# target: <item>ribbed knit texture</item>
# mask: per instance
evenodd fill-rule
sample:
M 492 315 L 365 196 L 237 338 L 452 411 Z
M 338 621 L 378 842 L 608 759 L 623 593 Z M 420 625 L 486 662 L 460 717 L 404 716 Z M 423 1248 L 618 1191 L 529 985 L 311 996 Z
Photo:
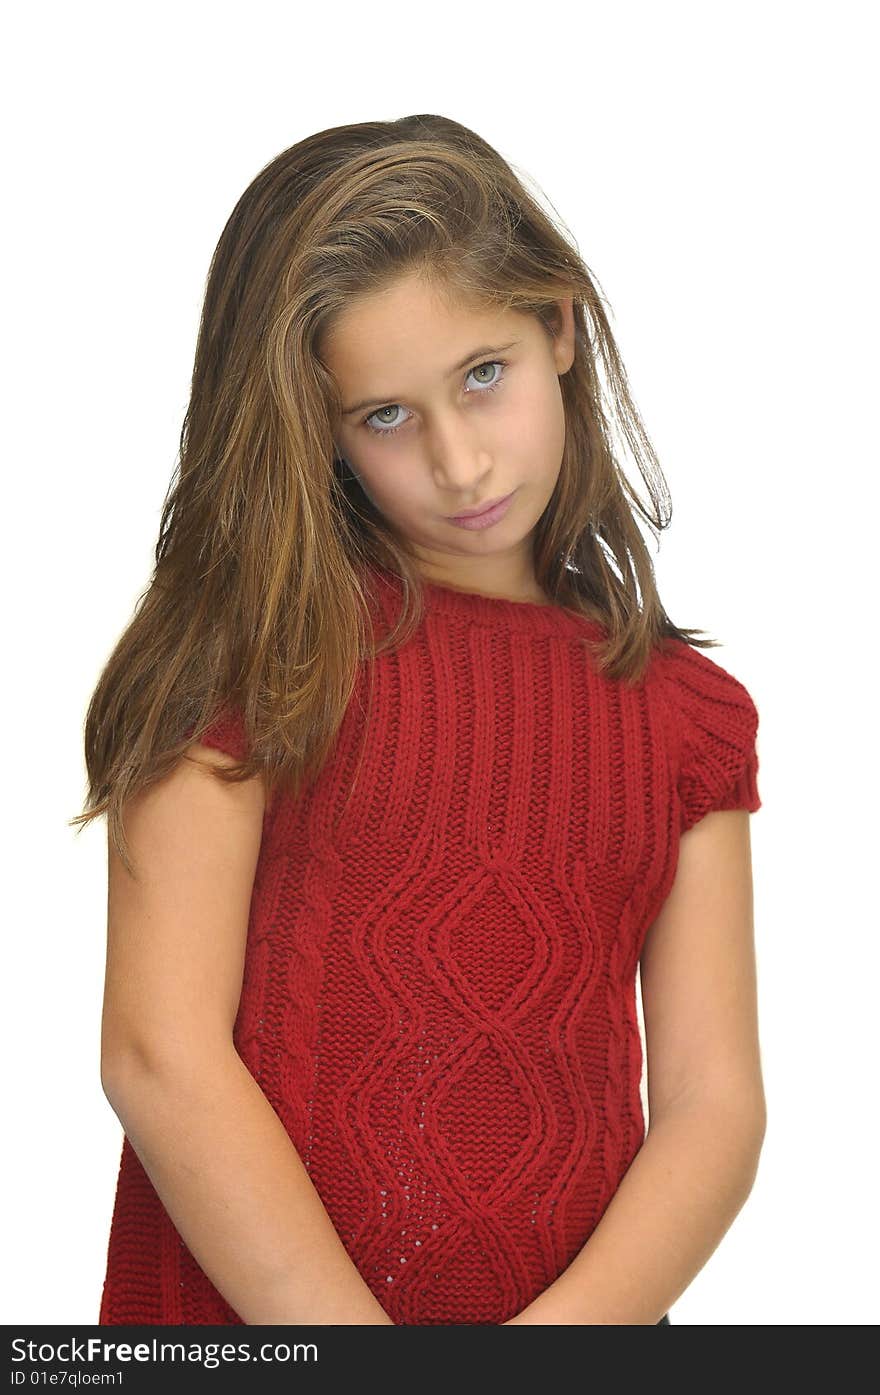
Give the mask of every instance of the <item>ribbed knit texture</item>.
M 428 583 L 426 618 L 406 646 L 375 661 L 374 706 L 355 791 L 345 811 L 366 718 L 363 672 L 328 765 L 300 801 L 277 796 L 267 811 L 252 900 L 242 994 L 234 1031 L 235 1046 L 281 1119 L 353 1261 L 395 1324 L 499 1324 L 523 1308 L 564 1270 L 591 1235 L 644 1139 L 636 974 L 642 943 L 674 881 L 681 834 L 712 809 L 758 809 L 757 709 L 745 687 L 703 652 L 669 640 L 636 687 L 601 677 L 583 640 L 599 626 L 556 607 L 493 599 Z M 111 1229 L 99 1323 L 240 1324 L 240 1320 L 190 1255 L 125 1137 Z M 246 748 L 241 714 L 232 709 L 206 735 L 206 743 L 239 756 Z M 400 595 L 395 578 L 376 573 L 377 614 L 393 620 Z

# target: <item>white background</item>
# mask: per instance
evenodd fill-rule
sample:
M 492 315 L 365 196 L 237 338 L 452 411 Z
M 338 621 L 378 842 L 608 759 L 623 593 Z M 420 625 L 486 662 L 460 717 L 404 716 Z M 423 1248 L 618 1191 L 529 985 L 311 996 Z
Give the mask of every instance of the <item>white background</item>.
M 877 1322 L 877 842 L 876 632 L 878 303 L 876 193 L 876 48 L 868 41 L 873 5 L 753 2 L 727 6 L 694 3 L 447 7 L 379 4 L 348 9 L 271 4 L 29 5 L 7 20 L 3 91 L 6 180 L 4 247 L 4 597 L 6 601 L 4 1045 L 5 1093 L 3 1321 L 96 1323 L 122 1133 L 99 1085 L 99 1047 L 106 922 L 105 822 L 77 834 L 68 825 L 86 795 L 81 723 L 100 670 L 149 578 L 162 501 L 175 463 L 207 266 L 224 223 L 243 189 L 274 155 L 314 131 L 347 122 L 437 111 L 476 129 L 552 203 L 601 285 L 637 403 L 671 488 L 675 520 L 653 556 L 669 615 L 724 642 L 709 654 L 745 682 L 759 707 L 760 811 L 751 819 L 768 1130 L 755 1189 L 718 1250 L 670 1312 L 674 1324 L 864 1324 Z

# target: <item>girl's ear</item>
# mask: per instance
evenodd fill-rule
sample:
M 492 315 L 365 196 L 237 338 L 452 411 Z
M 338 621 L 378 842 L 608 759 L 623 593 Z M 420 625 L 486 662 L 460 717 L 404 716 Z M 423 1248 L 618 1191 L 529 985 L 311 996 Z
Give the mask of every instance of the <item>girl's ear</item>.
M 556 331 L 553 349 L 558 374 L 563 374 L 571 368 L 574 360 L 576 333 L 573 310 L 573 302 L 570 296 L 556 302 Z

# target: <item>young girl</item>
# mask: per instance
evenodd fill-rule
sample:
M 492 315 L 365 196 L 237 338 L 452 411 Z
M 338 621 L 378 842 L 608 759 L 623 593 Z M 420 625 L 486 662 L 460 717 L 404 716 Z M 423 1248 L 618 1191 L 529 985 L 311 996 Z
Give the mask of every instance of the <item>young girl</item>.
M 657 1324 L 710 1256 L 751 1191 L 766 1121 L 756 1017 L 748 811 L 758 810 L 757 710 L 747 690 L 665 615 L 635 512 L 662 529 L 662 476 L 637 413 L 597 290 L 583 261 L 493 148 L 454 120 L 422 116 L 328 129 L 283 152 L 246 189 L 223 232 L 210 269 L 177 483 L 165 506 L 153 582 L 103 672 L 87 713 L 88 818 L 108 813 L 108 953 L 102 1025 L 102 1085 L 125 1130 L 99 1323 Z M 640 501 L 613 452 L 611 414 L 633 448 L 654 509 Z M 649 1129 L 643 1121 L 636 979 L 639 968 L 648 1059 Z

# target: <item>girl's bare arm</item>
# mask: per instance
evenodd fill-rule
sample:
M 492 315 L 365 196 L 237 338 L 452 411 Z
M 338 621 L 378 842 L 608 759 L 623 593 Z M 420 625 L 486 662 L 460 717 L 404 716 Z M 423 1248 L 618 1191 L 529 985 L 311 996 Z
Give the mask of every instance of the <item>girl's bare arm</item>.
M 283 1124 L 235 1049 L 232 1032 L 240 998 L 251 893 L 260 845 L 265 796 L 261 778 L 227 786 L 212 777 L 205 765 L 231 761 L 221 752 L 195 745 L 169 776 L 131 801 L 126 812 L 126 831 L 138 877 L 128 875 L 111 844 L 108 850 L 108 934 L 101 1049 L 101 1086 L 177 1230 L 208 1278 L 245 1323 L 392 1324 L 350 1258 Z

